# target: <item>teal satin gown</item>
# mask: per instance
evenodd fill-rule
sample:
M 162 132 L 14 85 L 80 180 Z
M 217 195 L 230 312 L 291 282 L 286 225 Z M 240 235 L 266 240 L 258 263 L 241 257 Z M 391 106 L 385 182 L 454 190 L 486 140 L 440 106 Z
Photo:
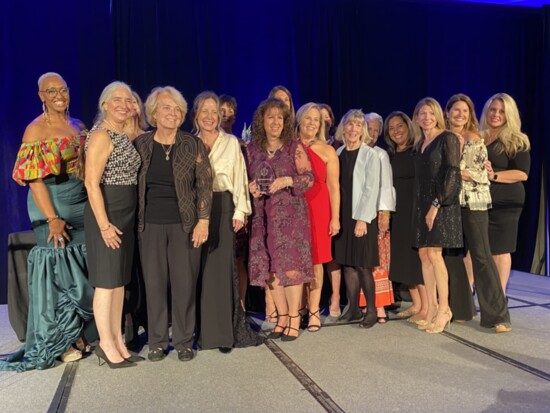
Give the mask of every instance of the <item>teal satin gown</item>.
M 25 344 L 15 353 L 0 361 L 0 370 L 23 371 L 34 369 L 45 369 L 55 366 L 57 358 L 61 355 L 83 334 L 83 330 L 93 318 L 93 288 L 88 284 L 83 213 L 86 197 L 82 182 L 72 175 L 62 175 L 43 178 L 57 214 L 74 228 L 67 231 L 71 238 L 64 248 L 54 248 L 53 240 L 48 244 L 49 227 L 37 206 L 30 191 L 28 195 L 28 212 L 38 244 L 31 251 L 28 258 L 28 275 L 29 309 Z

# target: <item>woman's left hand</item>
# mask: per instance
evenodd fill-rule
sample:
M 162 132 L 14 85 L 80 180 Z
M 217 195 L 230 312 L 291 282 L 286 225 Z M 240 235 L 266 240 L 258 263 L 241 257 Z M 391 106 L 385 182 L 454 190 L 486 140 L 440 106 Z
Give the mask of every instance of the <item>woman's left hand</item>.
M 240 220 L 236 219 L 233 219 L 233 229 L 236 234 L 240 229 L 242 229 L 244 225 L 244 222 Z
M 270 184 L 269 189 L 269 193 L 272 194 L 282 189 L 284 189 L 290 186 L 291 178 L 287 177 L 280 177 L 278 178 L 277 178 Z
M 364 221 L 357 220 L 354 231 L 354 235 L 357 237 L 362 237 L 366 235 L 367 233 L 367 223 Z
M 338 219 L 331 219 L 329 227 L 329 234 L 331 237 L 335 236 L 339 233 L 340 229 L 340 223 Z
M 65 240 L 70 241 L 71 239 L 67 232 L 67 231 L 73 228 L 61 218 L 55 218 L 48 223 L 49 229 L 49 235 L 47 241 L 48 243 L 54 240 L 54 249 L 59 247 L 64 248 L 65 246 Z
M 198 248 L 207 241 L 208 237 L 208 233 L 209 221 L 204 219 L 199 219 L 193 231 L 192 236 L 193 247 Z
M 429 210 L 427 214 L 425 219 L 426 221 L 426 225 L 428 226 L 428 230 L 431 231 L 433 227 L 438 211 L 438 208 L 437 208 L 432 205 Z

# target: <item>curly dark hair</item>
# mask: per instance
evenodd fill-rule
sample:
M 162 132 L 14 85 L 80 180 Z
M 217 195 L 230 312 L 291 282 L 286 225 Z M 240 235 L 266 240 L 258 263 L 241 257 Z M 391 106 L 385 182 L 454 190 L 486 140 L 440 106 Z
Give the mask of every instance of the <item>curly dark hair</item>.
M 280 109 L 283 113 L 283 129 L 281 133 L 280 139 L 284 146 L 290 145 L 294 137 L 293 126 L 293 121 L 289 109 L 280 99 L 270 98 L 260 103 L 254 114 L 251 130 L 252 142 L 254 142 L 261 151 L 267 152 L 267 138 L 264 126 L 264 116 L 270 109 L 275 108 Z

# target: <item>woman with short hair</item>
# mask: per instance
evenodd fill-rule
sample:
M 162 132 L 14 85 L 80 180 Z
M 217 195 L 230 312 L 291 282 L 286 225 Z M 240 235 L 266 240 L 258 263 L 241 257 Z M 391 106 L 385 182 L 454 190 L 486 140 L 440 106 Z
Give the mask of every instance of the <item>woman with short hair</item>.
M 145 103 L 147 119 L 154 129 L 136 138 L 135 144 L 142 161 L 139 177 L 138 229 L 140 252 L 147 299 L 148 316 L 149 360 L 155 362 L 165 358 L 170 343 L 167 292 L 171 286 L 172 314 L 172 345 L 177 352 L 179 361 L 189 361 L 194 358 L 193 335 L 195 328 L 195 305 L 197 280 L 199 275 L 201 246 L 206 243 L 209 235 L 209 220 L 212 202 L 212 171 L 206 149 L 200 139 L 179 129 L 184 121 L 187 110 L 187 104 L 181 93 L 171 86 L 153 88 Z

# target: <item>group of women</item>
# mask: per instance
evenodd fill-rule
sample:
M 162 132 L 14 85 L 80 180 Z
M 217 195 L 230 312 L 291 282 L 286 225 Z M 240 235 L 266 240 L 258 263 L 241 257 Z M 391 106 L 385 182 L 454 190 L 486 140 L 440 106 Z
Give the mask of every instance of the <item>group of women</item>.
M 30 186 L 28 209 L 38 243 L 29 256 L 29 321 L 25 346 L 8 360 L 0 362 L 0 369 L 22 370 L 52 367 L 58 357 L 65 361 L 78 360 L 89 348 L 86 339 L 95 319 L 99 340 L 94 353 L 112 368 L 133 367 L 144 358 L 129 352 L 120 330 L 126 287 L 131 282 L 138 247 L 147 300 L 148 360 L 159 361 L 166 357 L 170 342 L 182 362 L 194 359 L 193 342 L 203 349 L 217 348 L 222 352 L 263 342 L 250 328 L 243 311 L 242 286 L 235 259 L 236 233 L 249 232 L 248 273 L 250 284 L 266 288 L 266 315 L 277 323 L 267 338 L 295 341 L 304 315 L 308 318 L 307 331 L 321 330 L 320 297 L 326 263 L 333 289 L 330 312 L 340 322 L 358 321 L 364 329 L 387 320 L 384 307 L 394 301 L 389 279 L 409 285 L 413 304 L 399 314 L 429 332 L 438 334 L 453 317 L 448 302 L 448 277 L 441 249 L 462 247 L 464 231 L 481 308 L 481 325 L 502 332 L 510 330 L 503 275 L 510 270 L 509 253 L 514 251 L 523 187 L 529 168 L 529 140 L 520 130 L 519 115 L 514 100 L 506 94 L 494 95 L 484 107 L 479 135 L 472 101 L 462 94 L 451 97 L 444 114 L 436 100 L 427 97 L 417 104 L 412 121 L 402 112 L 392 112 L 383 124 L 381 116 L 350 109 L 343 117 L 333 138 L 334 116 L 329 106 L 308 102 L 295 113 L 291 93 L 282 86 L 275 87 L 254 113 L 250 143 L 245 147 L 221 126 L 231 127 L 237 103 L 229 97 L 222 103 L 214 92 L 201 92 L 193 102 L 193 133 L 181 131 L 188 107 L 181 93 L 171 86 L 154 88 L 142 108 L 140 98 L 123 82 L 112 82 L 101 93 L 95 125 L 86 133 L 83 123 L 69 116 L 69 87 L 58 73 L 45 73 L 37 82 L 44 112 L 28 125 L 13 173 L 16 182 Z M 348 303 L 346 313 L 340 314 L 340 270 L 344 273 Z M 373 145 L 383 130 L 389 153 Z M 366 313 L 360 310 L 359 299 L 361 289 L 366 297 Z M 152 129 L 145 132 L 144 115 Z

